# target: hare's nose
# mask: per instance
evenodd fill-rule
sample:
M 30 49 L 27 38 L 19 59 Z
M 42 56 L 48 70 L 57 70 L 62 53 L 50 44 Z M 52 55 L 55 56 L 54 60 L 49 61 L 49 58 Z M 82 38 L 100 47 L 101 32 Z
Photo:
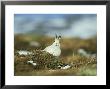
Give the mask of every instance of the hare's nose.
M 55 45 L 58 46 L 58 44 Z

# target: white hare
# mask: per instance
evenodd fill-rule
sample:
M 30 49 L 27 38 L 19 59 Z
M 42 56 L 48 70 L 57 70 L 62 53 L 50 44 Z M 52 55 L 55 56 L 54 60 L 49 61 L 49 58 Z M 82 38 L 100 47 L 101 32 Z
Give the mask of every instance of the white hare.
M 43 51 L 45 51 L 53 55 L 54 56 L 58 56 L 56 57 L 60 56 L 61 52 L 60 46 L 60 42 L 61 36 L 57 36 L 56 34 L 55 40 L 53 44 L 45 48 Z

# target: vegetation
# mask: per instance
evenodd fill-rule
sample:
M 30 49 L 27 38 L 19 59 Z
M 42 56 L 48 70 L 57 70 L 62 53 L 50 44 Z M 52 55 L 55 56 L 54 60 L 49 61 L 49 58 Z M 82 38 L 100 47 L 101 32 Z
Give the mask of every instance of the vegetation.
M 93 76 L 97 75 L 97 61 L 96 57 L 91 57 L 93 56 L 87 57 L 78 53 L 79 48 L 80 49 L 84 49 L 88 54 L 96 54 L 97 50 L 97 41 L 96 37 L 89 39 L 72 38 L 68 38 L 62 37 L 61 42 L 61 50 L 62 52 L 60 57 L 58 58 L 54 57 L 51 55 L 47 53 L 40 51 L 46 47 L 46 46 L 51 45 L 54 40 L 54 38 L 52 38 L 45 36 L 27 35 L 15 35 L 14 44 L 15 44 L 14 49 L 15 47 L 14 66 L 14 75 L 17 76 Z M 20 50 L 26 50 L 34 53 L 34 55 L 20 55 L 16 52 Z M 27 63 L 27 61 L 31 60 L 31 59 L 36 61 L 38 65 L 34 66 L 31 64 Z M 71 67 L 67 69 L 60 69 L 62 68 L 58 66 L 64 66 L 66 65 L 70 65 Z M 37 43 L 35 44 L 31 44 L 32 42 Z M 38 56 L 39 55 L 41 56 Z

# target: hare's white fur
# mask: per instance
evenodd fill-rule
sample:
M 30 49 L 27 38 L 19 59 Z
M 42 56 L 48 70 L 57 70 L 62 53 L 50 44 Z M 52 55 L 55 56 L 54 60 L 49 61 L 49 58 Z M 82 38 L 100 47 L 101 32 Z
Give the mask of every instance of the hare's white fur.
M 56 57 L 60 56 L 61 52 L 60 45 L 59 39 L 60 41 L 61 36 L 57 36 L 57 34 L 55 40 L 53 44 L 45 48 L 43 51 L 45 51 L 53 55 L 54 56 L 58 56 Z

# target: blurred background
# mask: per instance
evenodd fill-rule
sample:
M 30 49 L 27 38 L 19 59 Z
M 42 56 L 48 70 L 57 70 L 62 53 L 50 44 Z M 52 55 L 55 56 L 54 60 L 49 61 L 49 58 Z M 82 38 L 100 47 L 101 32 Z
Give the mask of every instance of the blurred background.
M 78 37 L 84 39 L 86 39 L 96 36 L 97 32 L 97 15 L 95 14 L 15 14 L 14 17 L 14 24 L 15 34 L 31 34 L 42 35 L 55 36 L 55 34 L 58 34 L 62 36 L 70 38 L 73 37 Z
M 61 35 L 62 39 L 60 41 L 61 46 L 62 54 L 63 57 L 67 55 L 72 55 L 74 50 L 75 52 L 81 49 L 82 49 L 85 51 L 92 53 L 96 53 L 97 49 L 97 15 L 95 14 L 15 14 L 14 17 L 14 33 L 15 35 L 14 40 L 15 46 L 15 51 L 18 50 L 28 50 L 39 49 L 43 49 L 48 46 L 52 44 L 54 40 L 56 34 L 59 35 Z

